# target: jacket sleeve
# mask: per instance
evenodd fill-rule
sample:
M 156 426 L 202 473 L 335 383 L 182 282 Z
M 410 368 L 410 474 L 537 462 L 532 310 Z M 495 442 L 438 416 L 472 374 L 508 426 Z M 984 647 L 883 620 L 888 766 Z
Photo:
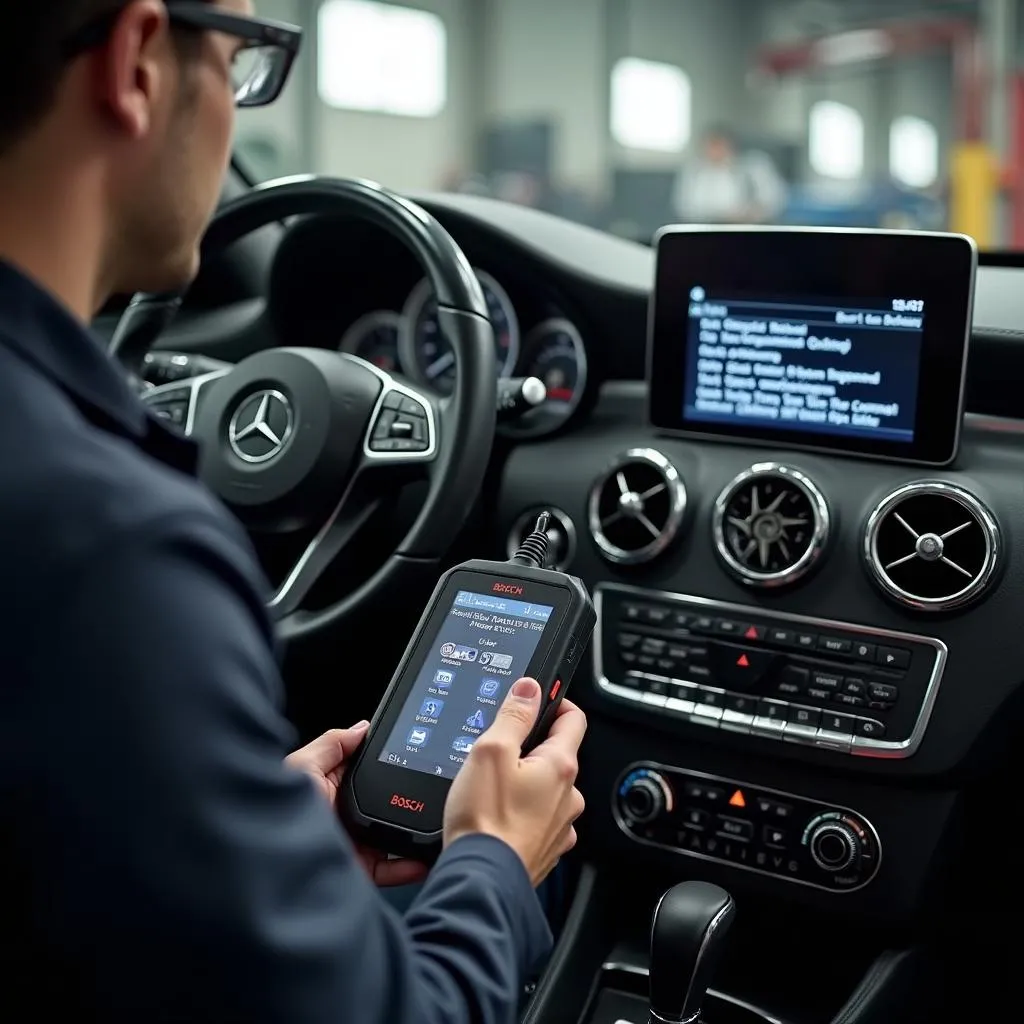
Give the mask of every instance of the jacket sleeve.
M 245 547 L 213 515 L 151 525 L 96 556 L 61 595 L 19 670 L 39 729 L 26 739 L 22 758 L 27 817 L 18 830 L 40 854 L 31 900 L 45 944 L 76 969 L 105 1020 L 337 1024 L 444 1024 L 512 1022 L 526 973 L 549 950 L 550 934 L 524 868 L 510 848 L 494 837 L 468 836 L 447 849 L 404 919 L 389 907 L 365 874 L 341 826 L 310 780 L 282 764 L 295 738 L 278 708 L 282 689 L 263 605 Z M 344 677 L 345 665 L 324 668 L 330 677 Z

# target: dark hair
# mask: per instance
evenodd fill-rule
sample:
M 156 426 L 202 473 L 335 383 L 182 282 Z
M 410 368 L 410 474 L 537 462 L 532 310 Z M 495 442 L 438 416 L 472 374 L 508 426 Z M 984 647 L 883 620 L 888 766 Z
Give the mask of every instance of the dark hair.
M 132 0 L 27 0 L 14 6 L 6 15 L 6 23 L 0 35 L 0 95 L 10 99 L 0 106 L 0 157 L 16 144 L 45 117 L 54 99 L 70 59 L 74 54 L 74 42 L 81 33 L 103 23 L 108 16 L 112 23 L 118 13 L 130 4 Z M 179 35 L 185 45 L 194 35 L 182 31 Z

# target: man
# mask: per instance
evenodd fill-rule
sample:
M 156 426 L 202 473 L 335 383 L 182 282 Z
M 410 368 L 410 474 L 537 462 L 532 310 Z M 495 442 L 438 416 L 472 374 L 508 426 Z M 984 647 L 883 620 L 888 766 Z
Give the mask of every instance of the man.
M 196 457 L 189 444 L 150 418 L 84 326 L 112 293 L 180 288 L 196 274 L 199 239 L 215 205 L 229 153 L 235 95 L 231 68 L 241 48 L 259 37 L 248 0 L 49 0 L 11 6 L 0 42 L 0 347 L 0 560 L 3 564 L 0 777 L 5 954 L 0 976 L 0 1020 L 40 1019 L 57 1010 L 65 1020 L 403 1024 L 512 1021 L 525 973 L 548 949 L 550 937 L 533 889 L 572 845 L 583 800 L 573 786 L 584 716 L 568 704 L 545 743 L 525 759 L 518 754 L 540 705 L 537 683 L 521 680 L 455 782 L 446 808 L 445 851 L 404 920 L 386 905 L 374 884 L 416 879 L 419 868 L 354 849 L 335 818 L 333 800 L 346 761 L 365 735 L 365 725 L 330 733 L 287 759 L 291 733 L 278 710 L 281 693 L 259 575 L 245 538 L 220 505 L 189 475 Z M 263 102 L 267 76 L 239 84 L 237 97 Z
M 708 129 L 702 137 L 700 152 L 688 161 L 677 178 L 673 199 L 676 214 L 685 222 L 719 224 L 749 224 L 770 222 L 782 211 L 786 197 L 785 183 L 767 154 L 756 152 L 740 153 L 731 130 L 717 125 Z

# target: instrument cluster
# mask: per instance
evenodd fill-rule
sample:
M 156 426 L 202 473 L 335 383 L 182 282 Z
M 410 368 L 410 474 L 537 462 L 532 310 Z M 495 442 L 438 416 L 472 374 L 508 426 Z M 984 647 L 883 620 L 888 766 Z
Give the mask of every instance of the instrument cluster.
M 499 378 L 538 377 L 546 386 L 547 398 L 541 405 L 512 424 L 503 424 L 500 430 L 519 438 L 544 436 L 571 419 L 587 388 L 587 356 L 582 336 L 574 322 L 559 316 L 546 318 L 524 330 L 517 310 L 504 287 L 488 272 L 475 269 L 486 300 L 495 337 L 495 352 Z M 455 362 L 453 350 L 442 332 L 438 318 L 436 300 L 426 279 L 422 279 L 412 289 L 400 310 L 378 309 L 363 314 L 348 327 L 339 344 L 340 351 L 358 356 L 391 373 L 403 375 L 419 386 L 445 397 L 451 393 L 454 384 Z

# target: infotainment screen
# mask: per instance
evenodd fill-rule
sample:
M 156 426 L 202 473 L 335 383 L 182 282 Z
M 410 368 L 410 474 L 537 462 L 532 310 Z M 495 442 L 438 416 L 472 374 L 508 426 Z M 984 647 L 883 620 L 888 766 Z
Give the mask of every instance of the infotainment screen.
M 649 358 L 652 423 L 666 430 L 771 444 L 831 450 L 938 465 L 948 464 L 956 456 L 976 260 L 972 241 L 953 235 L 807 230 L 715 230 L 671 229 L 659 236 L 657 282 L 652 308 Z

